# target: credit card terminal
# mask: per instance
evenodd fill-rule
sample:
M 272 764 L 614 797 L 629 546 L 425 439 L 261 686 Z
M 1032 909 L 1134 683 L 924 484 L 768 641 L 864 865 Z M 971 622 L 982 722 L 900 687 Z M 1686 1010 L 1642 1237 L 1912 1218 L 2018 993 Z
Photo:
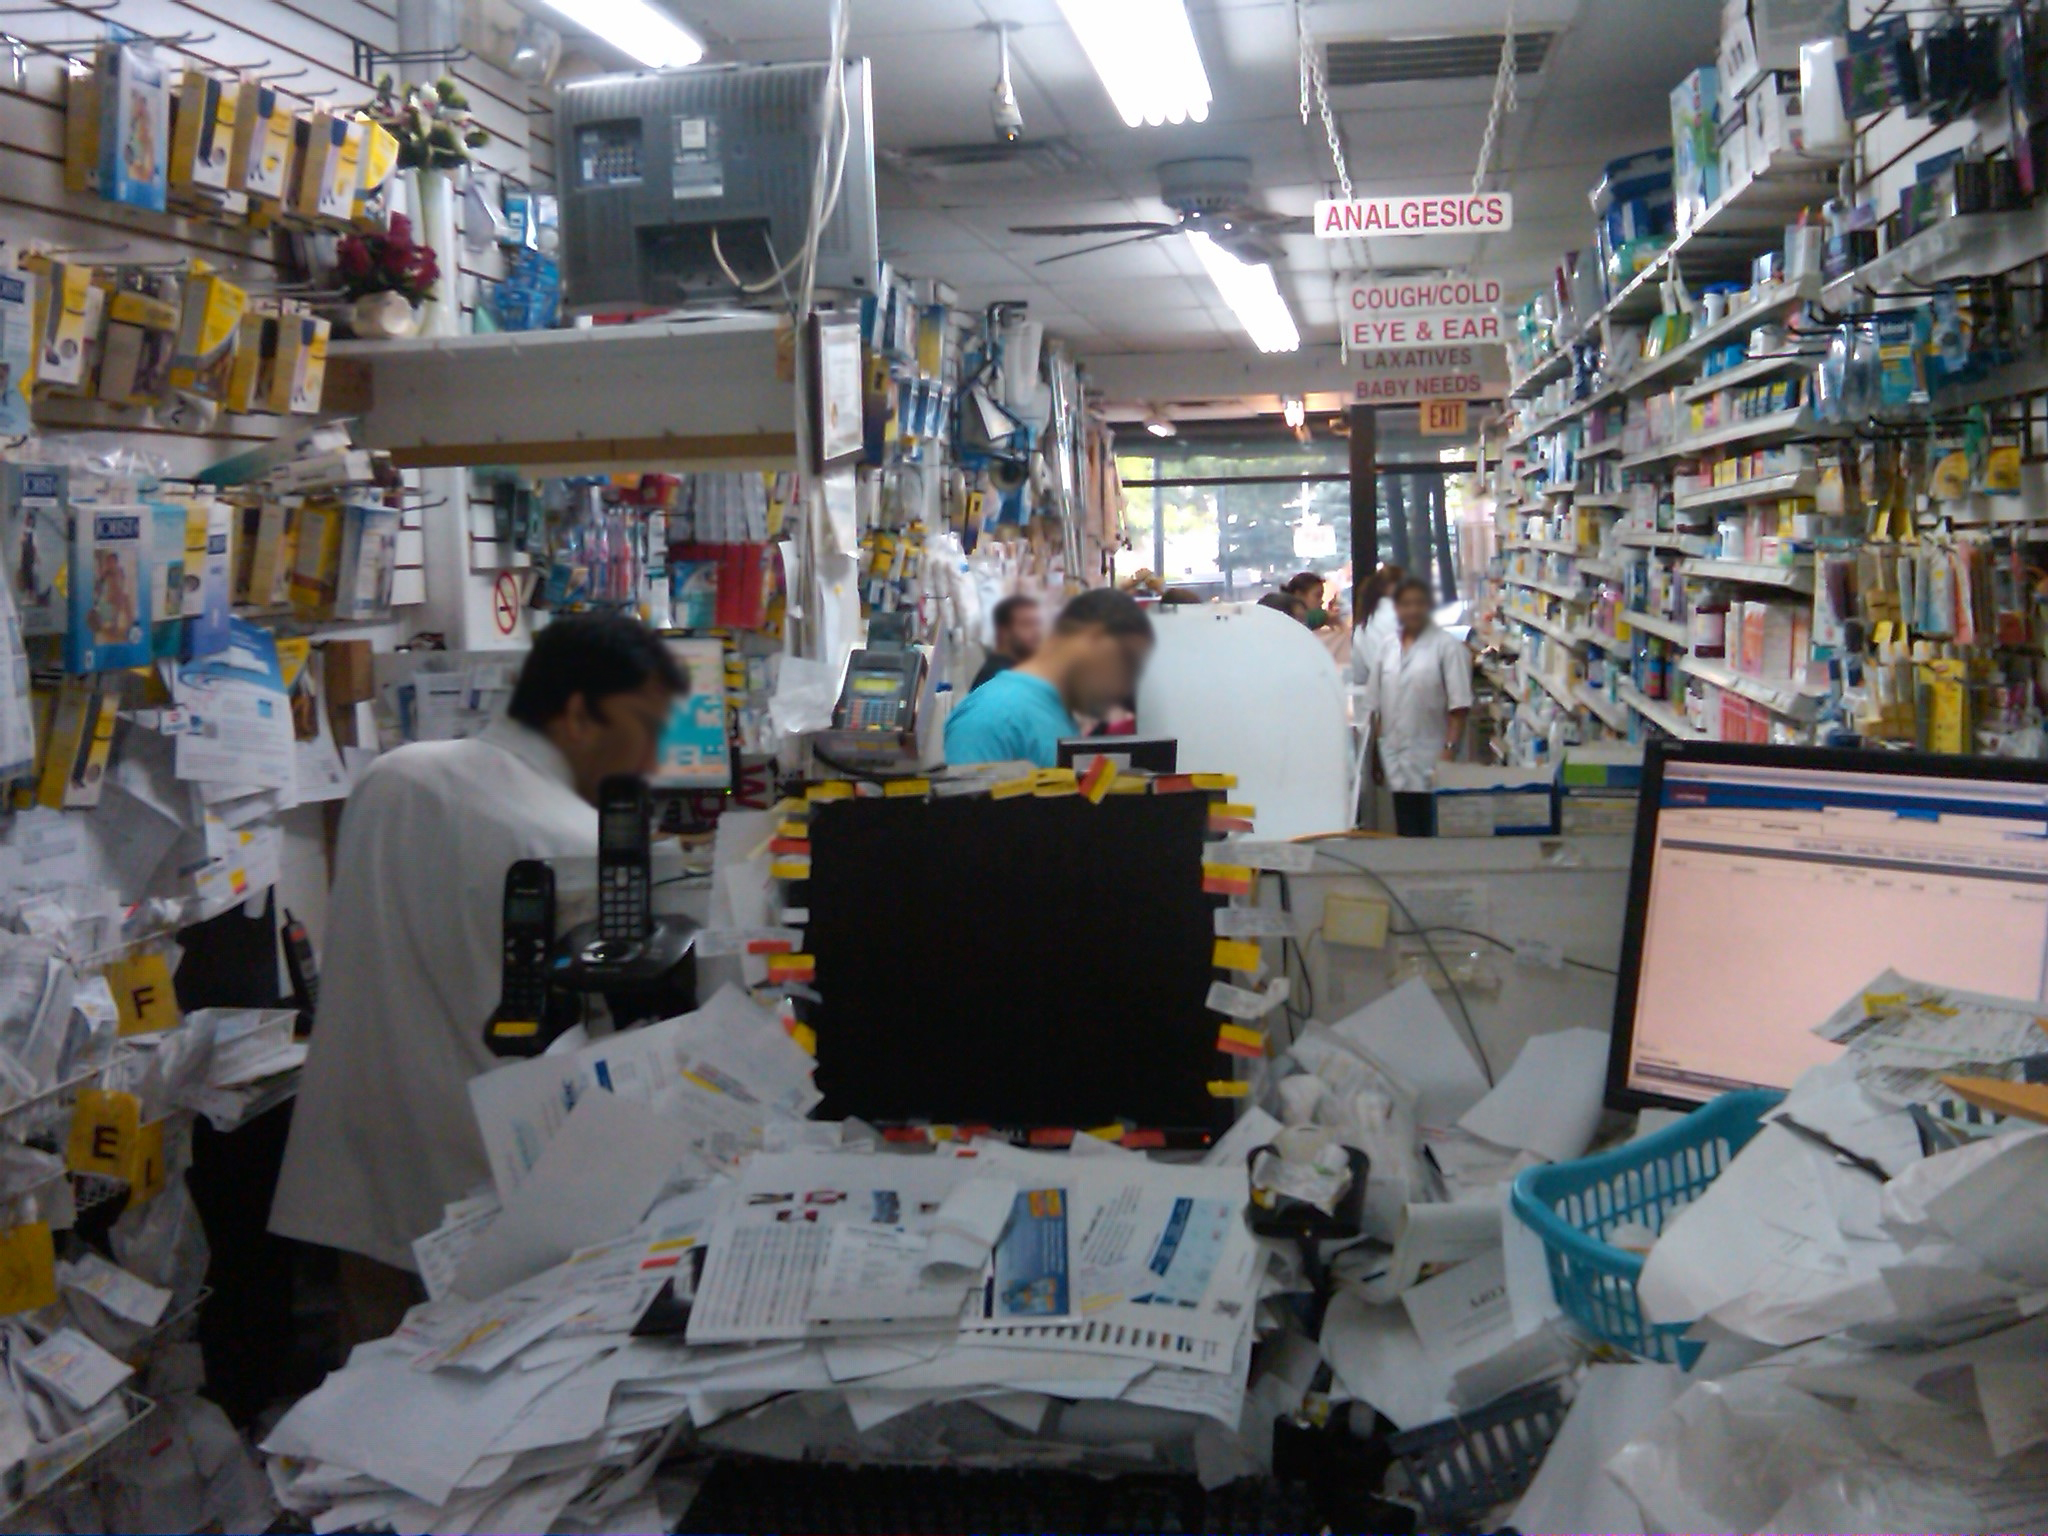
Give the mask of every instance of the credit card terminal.
M 645 780 L 633 775 L 615 775 L 604 779 L 599 791 L 598 922 L 600 940 L 608 944 L 639 944 L 651 929 L 651 792 Z
M 919 651 L 869 648 L 854 652 L 833 724 L 840 730 L 906 732 L 913 729 L 926 661 Z
M 501 1002 L 486 1029 L 486 1043 L 496 1054 L 513 1056 L 536 1054 L 548 1044 L 549 987 L 548 974 L 555 927 L 555 884 L 552 866 L 541 860 L 520 860 L 508 868 L 503 891 L 503 942 L 501 966 Z

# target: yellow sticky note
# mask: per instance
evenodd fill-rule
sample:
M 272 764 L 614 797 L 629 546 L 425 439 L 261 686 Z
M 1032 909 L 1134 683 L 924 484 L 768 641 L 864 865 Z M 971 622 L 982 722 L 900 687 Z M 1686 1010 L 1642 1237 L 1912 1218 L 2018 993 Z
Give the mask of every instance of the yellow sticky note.
M 1205 791 L 1221 791 L 1237 788 L 1238 780 L 1237 775 L 1225 773 L 1195 773 L 1190 776 L 1194 789 Z
M 1207 1085 L 1208 1094 L 1213 1098 L 1226 1099 L 1248 1098 L 1252 1087 L 1248 1081 L 1238 1080 L 1212 1080 Z
M 816 1057 L 817 1037 L 814 1029 L 806 1023 L 795 1023 L 789 1032 L 791 1038 L 806 1054 Z
M 1238 819 L 1248 821 L 1256 819 L 1256 808 L 1253 804 L 1222 802 L 1210 806 L 1210 817 L 1215 818 Z
M 130 1155 L 124 1175 L 130 1186 L 129 1205 L 139 1204 L 153 1198 L 165 1188 L 167 1180 L 165 1145 L 165 1120 L 158 1120 L 140 1126 L 132 1142 Z
M 931 792 L 930 779 L 919 777 L 890 780 L 884 786 L 884 795 L 888 798 L 910 798 L 926 796 Z
M 771 862 L 769 871 L 772 878 L 788 880 L 807 880 L 811 872 L 811 864 L 809 859 L 784 859 Z
M 804 839 L 809 836 L 808 822 L 801 820 L 786 820 L 779 823 L 776 832 L 776 837 Z
M 806 799 L 810 802 L 820 802 L 842 800 L 854 798 L 855 792 L 854 787 L 850 782 L 840 781 L 830 781 L 808 786 L 806 790 Z
M 161 950 L 148 950 L 109 964 L 105 973 L 117 1006 L 119 1034 L 123 1037 L 178 1027 L 182 1022 L 167 958 Z
M 1219 1027 L 1219 1046 L 1227 1045 L 1241 1047 L 1253 1054 L 1263 1054 L 1266 1042 L 1265 1035 L 1259 1030 L 1240 1025 L 1226 1024 Z
M 1244 972 L 1257 972 L 1263 964 L 1263 955 L 1259 944 L 1255 941 L 1220 938 L 1215 940 L 1212 961 L 1215 967 Z
M 66 1151 L 66 1166 L 76 1171 L 125 1179 L 129 1173 L 140 1128 L 140 1100 L 131 1093 L 86 1088 L 79 1091 Z
M 1026 777 L 997 783 L 991 786 L 991 798 L 995 800 L 1003 800 L 1033 793 L 1036 787 L 1035 778 Z
M 49 1226 L 42 1222 L 22 1224 L 0 1234 L 0 1313 L 11 1314 L 50 1306 L 58 1299 L 54 1270 L 54 1247 Z

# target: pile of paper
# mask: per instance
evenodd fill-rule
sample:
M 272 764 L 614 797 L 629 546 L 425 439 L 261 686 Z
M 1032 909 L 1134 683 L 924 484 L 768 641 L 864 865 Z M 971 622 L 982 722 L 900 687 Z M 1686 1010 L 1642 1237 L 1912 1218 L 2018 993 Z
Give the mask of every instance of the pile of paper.
M 1268 1253 L 1247 1227 L 1243 1149 L 1227 1144 L 1211 1166 L 1166 1166 L 1089 1137 L 1059 1155 L 973 1142 L 912 1154 L 885 1152 L 859 1127 L 811 1122 L 810 1058 L 791 1045 L 778 1020 L 730 989 L 697 1014 L 485 1075 L 471 1089 L 495 1178 L 415 1247 L 432 1298 L 391 1338 L 365 1347 L 282 1420 L 265 1443 L 277 1496 L 323 1531 L 356 1524 L 477 1532 L 601 1526 L 638 1500 L 663 1457 L 690 1444 L 786 1455 L 982 1458 L 982 1464 L 1177 1465 L 1223 1482 L 1253 1469 L 1266 1453 L 1255 1425 L 1300 1400 L 1314 1369 L 1269 1370 L 1246 1408 Z

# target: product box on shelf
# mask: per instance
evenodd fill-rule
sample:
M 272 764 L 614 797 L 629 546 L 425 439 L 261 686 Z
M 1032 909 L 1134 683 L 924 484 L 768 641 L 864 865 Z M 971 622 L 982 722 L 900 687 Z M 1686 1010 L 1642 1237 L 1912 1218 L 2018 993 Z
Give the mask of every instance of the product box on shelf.
M 1720 195 L 1718 72 L 1707 65 L 1695 70 L 1671 92 L 1670 101 L 1674 159 L 1673 181 L 1678 234 L 1687 235 Z
M 1843 34 L 1848 24 L 1843 0 L 1725 0 L 1717 63 L 1721 90 L 1729 102 L 1737 98 L 1764 72 L 1799 69 L 1801 46 L 1812 39 Z

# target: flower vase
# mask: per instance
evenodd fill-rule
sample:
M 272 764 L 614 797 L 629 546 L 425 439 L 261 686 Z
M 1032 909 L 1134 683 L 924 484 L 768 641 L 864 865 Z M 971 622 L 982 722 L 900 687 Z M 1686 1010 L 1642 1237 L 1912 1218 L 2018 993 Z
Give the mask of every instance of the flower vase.
M 410 337 L 420 329 L 421 314 L 405 296 L 393 291 L 365 295 L 355 301 L 350 312 L 351 329 L 358 338 L 388 340 Z
M 418 334 L 424 336 L 453 336 L 460 333 L 460 305 L 455 285 L 458 279 L 457 199 L 450 170 L 412 170 L 412 202 L 417 211 L 416 240 L 434 251 L 441 269 L 432 296 L 422 302 Z

